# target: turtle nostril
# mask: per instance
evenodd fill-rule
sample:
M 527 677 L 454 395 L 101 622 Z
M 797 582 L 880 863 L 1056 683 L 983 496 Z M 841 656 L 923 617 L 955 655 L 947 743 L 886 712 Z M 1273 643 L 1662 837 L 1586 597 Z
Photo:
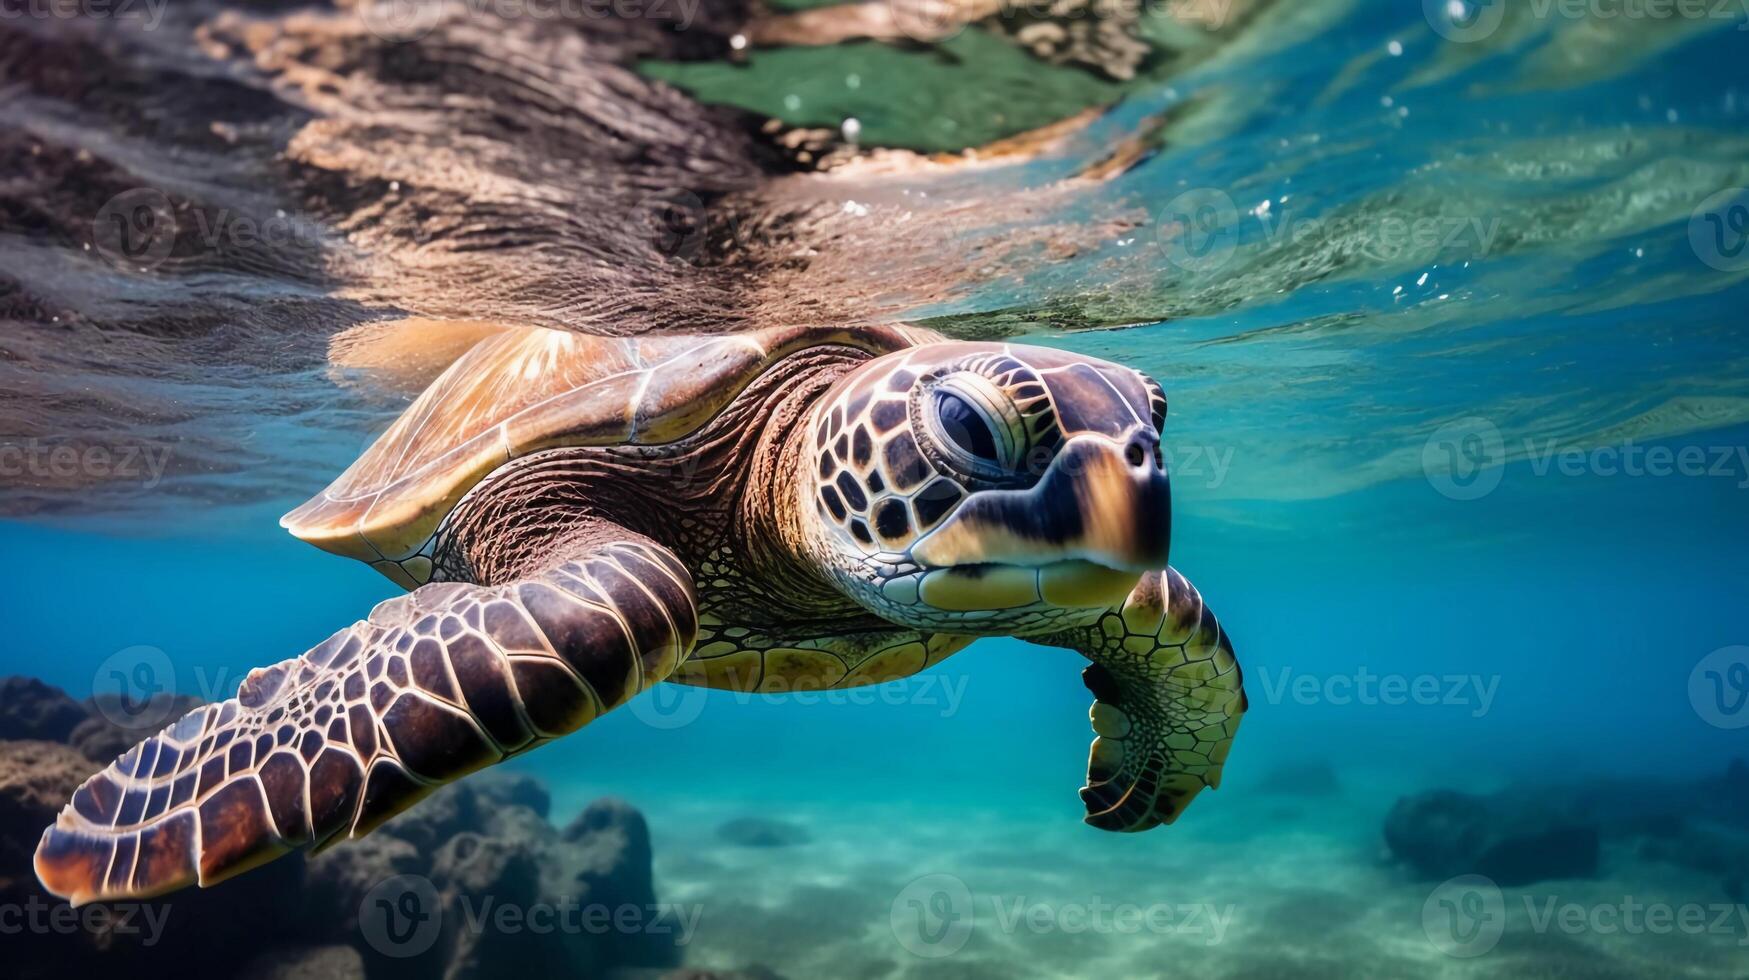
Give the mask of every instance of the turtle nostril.
M 1139 442 L 1131 442 L 1125 452 L 1125 458 L 1132 467 L 1143 467 L 1147 460 L 1147 453 Z

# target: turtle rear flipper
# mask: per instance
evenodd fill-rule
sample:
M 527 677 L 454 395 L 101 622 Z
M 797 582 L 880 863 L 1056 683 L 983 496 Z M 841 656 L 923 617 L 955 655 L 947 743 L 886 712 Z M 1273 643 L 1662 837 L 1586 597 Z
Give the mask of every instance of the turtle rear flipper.
M 192 884 L 211 885 L 295 849 L 361 836 L 454 779 L 573 731 L 667 676 L 696 640 L 697 616 L 691 578 L 671 552 L 626 533 L 544 572 L 502 585 L 433 584 L 377 605 L 368 619 L 339 632 L 301 657 L 251 672 L 232 699 L 198 709 L 133 748 L 82 786 L 39 843 L 34 868 L 46 889 L 75 903 L 154 896 Z
M 1146 573 L 1120 608 L 1108 612 L 1092 626 L 1037 638 L 1039 642 L 1076 649 L 1093 661 L 1082 677 L 1096 699 L 1090 713 L 1096 737 L 1090 749 L 1087 783 L 1080 792 L 1087 809 L 1085 822 L 1101 829 L 1132 832 L 1174 822 L 1203 787 L 1218 788 L 1222 768 L 1247 705 L 1240 669 L 1227 636 L 1198 593 L 1175 569 Z

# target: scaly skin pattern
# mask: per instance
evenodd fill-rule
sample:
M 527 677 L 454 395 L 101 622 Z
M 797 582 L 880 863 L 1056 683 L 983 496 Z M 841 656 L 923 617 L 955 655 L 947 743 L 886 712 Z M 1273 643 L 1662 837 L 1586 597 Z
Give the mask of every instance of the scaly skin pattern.
M 1092 626 L 1032 637 L 1036 642 L 1083 651 L 1094 661 L 1082 676 L 1097 700 L 1089 713 L 1096 736 L 1090 752 L 1088 783 L 1080 792 L 1088 810 L 1087 822 L 1106 830 L 1139 831 L 1175 821 L 1202 787 L 1219 787 L 1222 768 L 1248 703 L 1242 688 L 1242 674 L 1226 635 L 1202 601 L 1200 594 L 1175 569 L 1146 573 L 1120 608 L 1105 612 Z
M 1084 551 L 1141 564 L 1164 553 L 1168 519 L 1145 505 L 1165 505 L 1165 475 L 1159 468 L 1158 431 L 1166 404 L 1157 386 L 1133 371 L 1060 352 L 1012 345 L 941 343 L 890 354 L 838 382 L 810 414 L 807 437 L 786 445 L 789 499 L 779 499 L 783 525 L 800 560 L 818 565 L 866 609 L 890 622 L 976 635 L 1025 635 L 1087 622 L 1126 593 L 1138 573 L 1087 563 Z M 936 399 L 948 396 L 989 421 L 991 459 L 968 458 L 935 417 Z M 1109 451 L 1122 444 L 1130 459 Z
M 1168 481 L 1157 449 L 1167 407 L 1159 386 L 1130 369 L 1062 351 L 1013 345 L 935 342 L 912 327 L 870 333 L 774 331 L 753 342 L 713 345 L 708 417 L 690 399 L 702 380 L 676 366 L 685 344 L 603 347 L 514 334 L 481 348 L 486 377 L 448 372 L 432 390 L 467 393 L 468 418 L 443 417 L 444 402 L 422 396 L 403 419 L 434 418 L 467 458 L 465 473 L 444 471 L 441 443 L 399 457 L 387 443 L 287 521 L 319 545 L 364 559 L 414 588 L 301 656 L 252 673 L 232 700 L 196 710 L 89 780 L 44 835 L 35 863 L 45 887 L 76 902 L 158 894 L 190 883 L 211 884 L 289 851 L 362 835 L 444 783 L 569 732 L 663 679 L 748 691 L 816 690 L 882 682 L 932 667 L 979 636 L 1010 635 L 1074 649 L 1089 657 L 1095 739 L 1083 796 L 1092 826 L 1135 831 L 1173 820 L 1202 786 L 1215 786 L 1245 702 L 1230 644 L 1194 589 L 1165 564 L 1170 534 Z M 626 361 L 619 374 L 588 359 L 605 351 Z M 611 390 L 625 399 L 602 404 L 586 393 Z M 541 365 L 564 366 L 565 379 L 541 375 Z M 488 396 L 519 391 L 510 407 Z M 408 440 L 427 430 L 407 421 Z
M 210 885 L 290 851 L 363 835 L 445 783 L 569 733 L 666 677 L 695 640 L 696 614 L 685 571 L 665 548 L 622 536 L 528 579 L 505 585 L 440 584 L 382 602 L 363 621 L 340 631 L 302 656 L 251 672 L 233 699 L 197 709 L 132 749 L 84 784 L 45 834 L 34 861 L 45 887 L 75 902 L 155 895 L 194 883 Z

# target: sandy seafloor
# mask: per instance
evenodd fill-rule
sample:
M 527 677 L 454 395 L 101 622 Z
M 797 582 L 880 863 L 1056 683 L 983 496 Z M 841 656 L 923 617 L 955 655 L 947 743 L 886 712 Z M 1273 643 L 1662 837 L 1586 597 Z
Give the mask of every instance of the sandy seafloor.
M 685 952 L 688 966 L 730 968 L 758 962 L 791 977 L 897 978 L 1120 977 L 1741 977 L 1749 967 L 1749 925 L 1712 876 L 1638 859 L 1625 849 L 1604 849 L 1605 874 L 1590 880 L 1558 880 L 1502 890 L 1507 919 L 1497 945 L 1473 958 L 1447 955 L 1423 916 L 1438 883 L 1418 881 L 1388 861 L 1377 828 L 1392 781 L 1382 778 L 1329 797 L 1286 796 L 1255 788 L 1246 811 L 1136 839 L 1100 836 L 1078 824 L 1066 808 L 968 810 L 940 820 L 922 819 L 913 804 L 785 803 L 784 819 L 808 830 L 811 842 L 781 848 L 727 847 L 710 829 L 770 801 L 640 797 L 653 813 L 658 885 L 662 900 L 696 908 L 698 927 Z M 1625 903 L 1706 906 L 1708 930 L 1726 905 L 1731 906 L 1721 932 L 1571 930 L 1544 916 L 1550 902 L 1588 910 Z M 953 917 L 971 895 L 970 927 L 923 923 L 912 901 L 940 891 Z

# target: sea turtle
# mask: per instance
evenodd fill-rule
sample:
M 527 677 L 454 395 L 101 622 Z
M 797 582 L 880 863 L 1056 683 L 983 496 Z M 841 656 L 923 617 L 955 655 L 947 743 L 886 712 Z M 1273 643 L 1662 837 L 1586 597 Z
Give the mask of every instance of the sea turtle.
M 327 490 L 281 519 L 291 533 L 324 549 L 367 561 L 407 590 L 299 657 L 250 672 L 233 699 L 196 709 L 86 781 L 41 839 L 34 866 L 44 886 L 74 902 L 151 896 L 194 883 L 209 885 L 294 849 L 363 835 L 444 783 L 573 731 L 662 680 L 751 692 L 887 682 L 932 667 L 980 636 L 1015 636 L 1084 653 L 1094 738 L 1082 797 L 1092 826 L 1131 832 L 1173 821 L 1202 787 L 1216 785 L 1246 702 L 1230 642 L 1193 587 L 1168 566 L 1169 487 L 1158 446 L 1168 404 L 1160 387 L 1135 370 L 1061 350 L 1002 343 L 955 342 L 915 326 L 772 328 L 739 335 L 610 339 L 539 327 L 488 327 Z

